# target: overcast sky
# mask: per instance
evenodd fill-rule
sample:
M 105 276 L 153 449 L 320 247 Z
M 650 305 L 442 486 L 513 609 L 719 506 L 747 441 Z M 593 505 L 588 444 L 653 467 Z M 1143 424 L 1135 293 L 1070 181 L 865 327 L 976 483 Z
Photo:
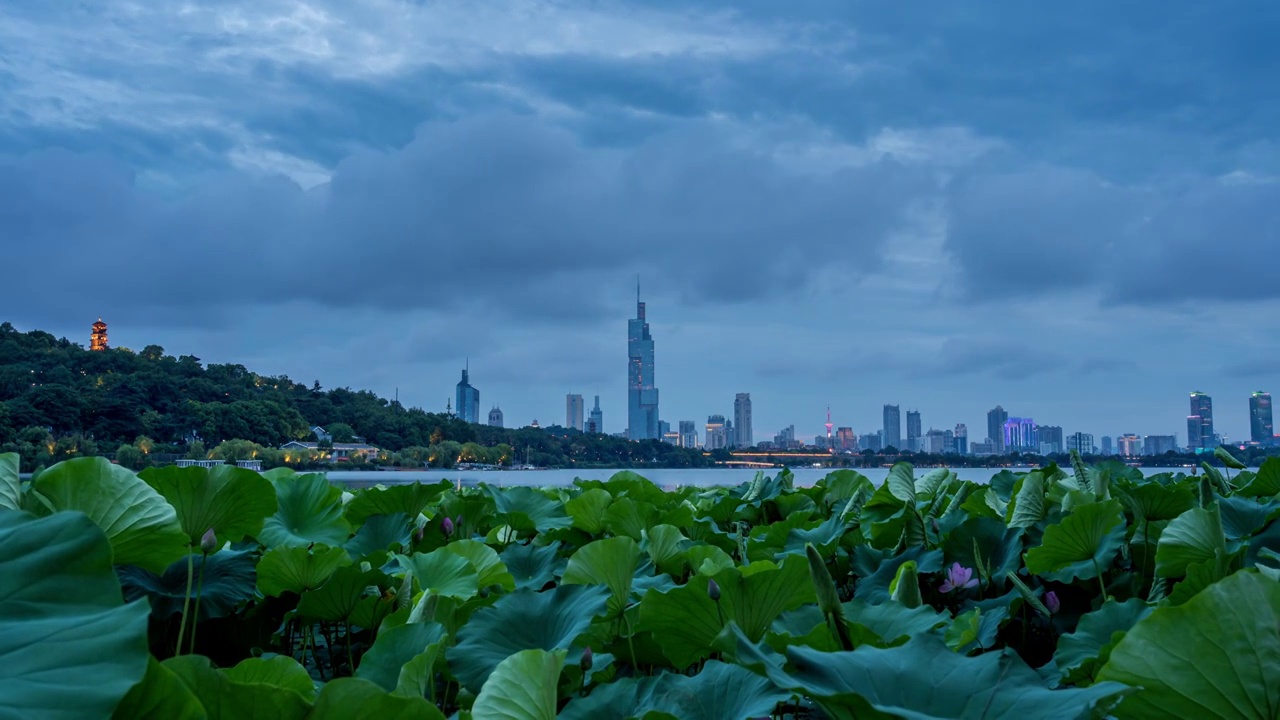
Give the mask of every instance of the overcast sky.
M 1247 438 L 1247 392 L 1280 388 L 1280 92 L 1280 5 L 1271 0 L 1209 4 L 1144 1 L 1059 3 L 810 1 L 721 3 L 344 0 L 54 3 L 0 0 L 0 319 L 87 343 L 90 322 L 104 316 L 114 345 L 147 346 L 325 385 L 370 389 L 442 411 L 467 357 L 483 410 L 499 403 L 511 424 L 564 422 L 565 393 L 600 394 L 607 432 L 625 427 L 626 327 L 639 274 L 654 335 L 663 420 L 731 415 L 734 392 L 751 392 L 758 440 L 793 422 L 804 437 L 821 432 L 825 414 L 860 433 L 878 428 L 884 402 L 921 409 L 925 428 L 968 423 L 971 440 L 982 439 L 989 407 L 1098 435 L 1176 433 L 1184 443 L 1189 390 L 1213 394 L 1219 432 Z

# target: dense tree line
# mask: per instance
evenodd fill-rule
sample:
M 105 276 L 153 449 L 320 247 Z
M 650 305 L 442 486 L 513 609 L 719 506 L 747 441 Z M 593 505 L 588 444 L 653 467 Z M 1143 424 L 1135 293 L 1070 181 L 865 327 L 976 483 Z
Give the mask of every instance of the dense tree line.
M 274 449 L 291 440 L 310 440 L 312 425 L 325 426 L 339 443 L 356 437 L 390 452 L 379 460 L 404 465 L 420 461 L 447 468 L 458 462 L 527 463 L 548 467 L 633 466 L 693 467 L 710 463 L 701 453 L 656 442 L 633 443 L 624 439 L 553 428 L 502 429 L 470 424 L 449 415 L 408 408 L 370 392 L 295 382 L 288 377 L 259 375 L 238 364 L 203 364 L 197 356 L 169 356 L 161 346 L 149 345 L 137 353 L 120 347 L 97 353 L 43 331 L 20 332 L 7 322 L 0 325 L 0 451 L 19 451 L 28 469 L 73 456 L 124 452 L 128 460 L 145 463 L 149 454 L 192 456 L 220 454 L 236 460 L 242 454 Z M 284 461 L 267 452 L 268 462 Z

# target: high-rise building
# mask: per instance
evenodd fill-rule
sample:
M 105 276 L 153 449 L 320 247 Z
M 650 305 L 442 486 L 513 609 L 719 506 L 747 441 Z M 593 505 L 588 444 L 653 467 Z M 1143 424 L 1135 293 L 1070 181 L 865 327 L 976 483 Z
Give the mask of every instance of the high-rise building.
M 1030 451 L 1035 452 L 1039 450 L 1036 435 L 1036 426 L 1032 418 L 1022 418 L 1014 417 L 1007 420 L 1004 425 L 1003 442 L 1005 450 L 1011 452 L 1016 451 L 1021 452 Z
M 696 448 L 698 445 L 698 435 L 694 421 L 683 420 L 678 423 L 679 430 L 677 444 L 682 447 L 691 448 Z
M 779 432 L 774 438 L 774 446 L 781 448 L 795 448 L 801 444 L 796 441 L 795 434 L 795 425 L 790 425 Z
M 879 452 L 884 448 L 882 435 L 883 430 L 863 434 L 859 438 L 859 446 L 860 450 L 871 450 L 875 452 Z
M 504 427 L 504 418 L 502 412 L 498 406 L 494 406 L 489 412 L 488 417 L 488 425 L 493 427 L 502 428 Z
M 599 395 L 594 395 L 594 406 L 589 415 L 588 422 L 589 428 L 587 432 L 604 434 L 602 416 L 602 411 L 600 407 L 600 400 Z
M 988 412 L 987 417 L 988 433 L 987 438 L 992 446 L 992 454 L 999 454 L 1005 452 L 1004 433 L 1004 428 L 1005 424 L 1008 420 L 1008 414 L 999 404 L 996 407 Z
M 1187 419 L 1188 429 L 1188 448 L 1193 451 L 1207 450 L 1211 451 L 1218 446 L 1218 440 L 1214 432 L 1214 428 L 1211 396 L 1199 391 L 1193 391 L 1190 396 L 1190 413 Z
M 954 443 L 954 435 L 952 431 L 948 430 L 944 431 L 930 428 L 920 439 L 921 452 L 932 454 L 950 454 L 955 452 Z
M 469 384 L 469 366 L 463 368 L 461 379 L 456 388 L 456 411 L 457 417 L 469 423 L 478 424 L 479 420 L 479 391 Z
M 919 411 L 909 410 L 906 415 L 906 449 L 913 452 L 919 451 L 920 447 L 921 425 L 921 415 Z
M 900 406 L 886 404 L 883 408 L 883 427 L 882 440 L 884 449 L 891 447 L 900 451 L 905 449 L 902 444 Z
M 1252 442 L 1267 445 L 1275 443 L 1271 394 L 1259 391 L 1252 394 L 1250 398 L 1250 418 L 1251 438 Z
M 1110 456 L 1114 454 L 1113 444 L 1111 436 L 1102 436 L 1101 441 L 1101 454 L 1105 456 Z
M 582 431 L 584 430 L 584 424 L 585 404 L 583 396 L 579 394 L 568 394 L 566 397 L 566 427 Z
M 1176 439 L 1176 435 L 1146 435 L 1143 441 L 1143 455 L 1156 456 L 1175 451 L 1177 447 Z
M 628 321 L 628 437 L 633 440 L 655 439 L 659 437 L 659 393 L 655 383 L 654 344 L 646 318 L 645 305 L 639 298 L 639 288 L 637 284 L 637 317 Z
M 857 437 L 850 427 L 839 427 L 836 432 L 836 446 L 839 451 L 852 451 L 857 450 Z
M 1035 431 L 1038 450 L 1043 455 L 1063 453 L 1065 444 L 1063 430 L 1060 426 L 1038 426 Z
M 728 446 L 728 441 L 725 429 L 725 417 L 722 415 L 709 415 L 705 428 L 704 445 L 705 450 L 712 450 L 723 449 Z
M 1092 454 L 1094 439 L 1092 434 L 1080 432 L 1076 432 L 1066 437 L 1066 447 L 1068 452 L 1075 451 L 1083 455 Z
M 1143 445 L 1142 438 L 1135 434 L 1127 433 L 1117 438 L 1118 454 L 1127 457 L 1137 457 L 1143 455 Z
M 955 444 L 955 450 L 957 454 L 966 455 L 969 453 L 968 437 L 967 424 L 960 423 L 955 426 L 954 432 Z
M 736 447 L 743 448 L 753 447 L 755 443 L 752 428 L 752 405 L 749 393 L 737 393 L 734 402 L 734 428 L 733 443 Z
M 90 351 L 105 351 L 108 347 L 108 340 L 107 325 L 100 316 L 97 321 L 92 325 L 91 332 Z

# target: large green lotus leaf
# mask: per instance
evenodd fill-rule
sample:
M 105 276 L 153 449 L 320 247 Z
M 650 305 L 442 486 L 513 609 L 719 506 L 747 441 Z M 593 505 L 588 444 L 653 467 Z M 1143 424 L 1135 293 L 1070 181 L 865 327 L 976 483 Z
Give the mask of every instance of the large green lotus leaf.
M 353 558 L 366 558 L 374 554 L 385 551 L 400 552 L 409 546 L 411 538 L 408 515 L 398 512 L 390 515 L 375 515 L 367 517 L 355 535 L 346 543 L 345 548 Z
M 873 605 L 855 599 L 843 604 L 844 615 L 846 622 L 864 627 L 880 637 L 886 645 L 900 644 L 904 639 L 928 632 L 947 623 L 950 617 L 944 612 L 940 613 L 927 604 L 914 608 L 908 608 L 900 603 L 889 601 Z
M 307 720 L 349 720 L 357 718 L 376 718 L 380 720 L 444 720 L 444 716 L 437 707 L 421 697 L 410 697 L 387 694 L 382 688 L 365 680 L 347 677 L 329 681 L 321 691 Z
M 344 549 L 318 545 L 312 548 L 289 546 L 275 548 L 264 553 L 258 564 L 258 587 L 267 596 L 278 596 L 286 592 L 299 593 L 322 586 L 339 567 L 351 563 Z
M 172 562 L 187 552 L 187 537 L 180 527 L 174 508 L 158 493 L 132 472 L 99 457 L 84 457 L 58 463 L 38 475 L 32 482 L 25 500 L 30 510 L 40 515 L 69 510 L 82 512 L 103 530 L 111 542 L 115 565 L 138 565 L 154 572 L 162 572 Z
M 695 574 L 686 585 L 667 590 L 651 589 L 645 594 L 640 604 L 639 630 L 651 632 L 667 658 L 678 668 L 683 669 L 711 653 L 710 645 L 728 620 L 735 620 L 755 643 L 759 641 L 772 624 L 783 612 L 816 600 L 807 561 L 804 557 L 789 555 L 779 565 L 765 560 L 740 568 L 726 568 L 715 574 L 714 579 L 722 590 L 719 605 L 708 596 L 709 577 Z
M 633 581 L 641 556 L 640 548 L 632 538 L 623 536 L 594 541 L 578 549 L 570 558 L 562 579 L 565 585 L 602 585 L 610 589 L 611 595 L 608 605 L 608 615 L 617 618 L 629 603 Z
M 315 686 L 307 671 L 292 657 L 277 655 L 269 658 L 248 658 L 223 672 L 227 679 L 237 683 L 256 683 L 295 691 L 308 700 L 315 696 Z
M 691 544 L 678 527 L 668 524 L 662 524 L 649 528 L 640 546 L 660 572 L 677 576 L 682 574 L 687 556 L 687 550 Z
M 834 551 L 845 533 L 846 523 L 837 516 L 833 516 L 809 528 L 788 528 L 780 547 L 775 551 L 769 553 L 769 557 L 761 559 L 780 559 L 785 554 L 804 555 L 806 546 L 812 544 L 825 557 L 829 557 Z
M 158 720 L 205 720 L 208 716 L 200 702 L 182 681 L 153 658 L 148 661 L 146 673 L 142 680 L 129 691 L 116 707 L 112 716 L 113 720 L 138 720 L 144 718 L 154 718 Z
M 508 591 L 515 590 L 515 579 L 495 550 L 484 543 L 474 540 L 464 539 L 451 542 L 444 546 L 445 550 L 461 557 L 470 562 L 478 573 L 477 586 L 482 589 L 496 586 Z
M 417 678 L 405 678 L 406 671 L 413 672 L 407 665 L 423 654 L 431 652 L 434 658 L 432 647 L 446 637 L 444 627 L 436 622 L 408 623 L 380 631 L 374 643 L 361 659 L 355 675 L 375 683 L 388 693 L 402 686 L 417 683 Z
M 410 556 L 397 555 L 396 557 L 401 566 L 416 579 L 421 589 L 434 595 L 465 600 L 476 595 L 479 588 L 479 573 L 469 560 L 444 548 L 438 548 L 430 553 L 415 553 Z
M 305 546 L 316 543 L 338 547 L 346 544 L 350 534 L 350 527 L 343 516 L 342 489 L 329 483 L 322 473 L 281 475 L 272 480 L 278 499 L 278 511 L 266 520 L 258 539 L 265 545 L 272 548 L 282 546 Z
M 707 662 L 701 672 L 693 676 L 665 673 L 655 678 L 629 678 L 594 689 L 588 697 L 572 701 L 560 716 L 560 720 L 621 720 L 632 717 L 649 718 L 670 716 L 682 720 L 740 720 L 744 718 L 771 717 L 777 704 L 789 698 L 792 693 L 778 689 L 771 681 L 740 666 L 712 660 Z M 616 689 L 610 685 L 623 685 Z
M 940 572 L 942 568 L 943 551 L 939 550 L 926 550 L 920 546 L 916 546 L 896 555 L 886 555 L 860 545 L 855 551 L 855 557 L 858 561 L 858 567 L 854 569 L 861 577 L 855 588 L 855 597 L 868 603 L 876 604 L 888 601 L 890 597 L 889 589 L 901 566 L 908 562 L 915 562 L 919 574 Z M 866 573 L 874 561 L 879 563 L 871 573 Z
M 18 510 L 22 508 L 22 497 L 20 481 L 20 458 L 19 453 L 0 453 L 0 509 Z
M 616 535 L 629 537 L 637 541 L 641 540 L 647 530 L 658 524 L 658 512 L 654 504 L 624 497 L 615 500 L 608 508 L 605 515 L 605 526 L 608 531 Z
M 1229 540 L 1241 540 L 1251 536 L 1264 527 L 1273 519 L 1280 517 L 1280 501 L 1272 499 L 1264 503 L 1241 497 L 1226 497 L 1218 499 L 1218 504 L 1224 537 Z
M 122 604 L 119 586 L 112 568 L 112 549 L 102 530 L 81 513 L 58 513 L 40 520 L 21 512 L 5 510 L 0 511 L 0 718 L 72 718 L 109 716 L 116 704 L 144 677 L 148 661 L 147 638 L 148 609 L 145 602 Z
M 318 588 L 303 592 L 297 608 L 299 615 L 305 618 L 328 622 L 348 621 L 368 587 L 386 580 L 386 576 L 377 570 L 363 571 L 359 565 L 348 565 L 338 568 L 326 582 Z
M 916 499 L 916 492 L 913 465 L 904 461 L 893 464 L 888 475 L 885 485 L 892 496 L 903 503 L 914 504 Z
M 559 556 L 560 542 L 554 542 L 546 546 L 514 544 L 508 547 L 500 554 L 501 559 L 514 578 L 517 589 L 541 590 L 563 572 L 568 560 Z
M 258 682 L 237 682 L 213 667 L 207 657 L 186 655 L 165 660 L 161 665 L 173 673 L 202 704 L 210 720 L 303 720 L 311 709 L 308 700 L 295 689 Z
M 1184 513 L 1170 522 L 1161 535 L 1157 544 L 1156 557 L 1156 571 L 1161 576 L 1173 578 L 1184 576 L 1189 565 L 1211 561 L 1226 554 L 1224 534 L 1218 507 L 1195 508 Z
M 1072 578 L 1092 579 L 1109 568 L 1124 539 L 1125 533 L 1125 517 L 1119 500 L 1109 500 L 1104 502 L 1094 502 L 1079 506 L 1057 524 L 1046 528 L 1040 545 L 1028 551 L 1026 555 L 1026 567 L 1029 572 L 1051 580 L 1070 582 Z
M 971 658 L 953 652 L 939 639 L 931 635 L 920 635 L 903 646 L 885 649 L 863 647 L 851 652 L 825 653 L 802 647 L 789 648 L 786 655 L 794 670 L 787 674 L 772 666 L 766 668 L 774 682 L 810 697 L 833 718 L 844 720 L 871 718 L 910 718 L 914 720 L 973 720 L 991 718 L 1087 718 L 1104 712 L 1130 690 L 1119 683 L 1102 683 L 1083 689 L 1050 690 L 1043 679 L 1011 650 L 985 653 Z
M 270 482 L 257 472 L 225 464 L 212 468 L 168 466 L 144 470 L 139 476 L 166 499 L 176 511 L 179 523 L 193 546 L 200 544 L 202 536 L 211 528 L 215 533 L 220 547 L 225 542 L 239 542 L 246 537 L 257 537 L 266 519 L 277 511 L 276 491 Z
M 1098 678 L 1144 688 L 1116 709 L 1116 716 L 1123 719 L 1168 718 L 1251 718 L 1274 720 L 1280 713 L 1280 686 L 1275 677 L 1280 664 L 1280 583 L 1252 572 L 1238 572 L 1202 591 L 1184 605 L 1162 607 L 1132 627 L 1114 649 Z
M 195 577 L 199 578 L 203 561 L 203 581 L 193 581 L 193 598 L 198 584 L 200 591 L 199 621 L 232 615 L 241 604 L 256 596 L 256 559 L 251 551 L 224 550 L 208 555 L 195 555 L 191 566 L 194 570 Z M 117 569 L 125 598 L 130 601 L 144 597 L 149 598 L 152 616 L 159 621 L 180 613 L 187 596 L 188 561 L 183 558 L 170 565 L 161 576 L 134 566 L 124 566 Z
M 1011 511 L 1008 525 L 1012 528 L 1029 528 L 1036 525 L 1047 517 L 1047 508 L 1045 480 L 1043 472 L 1039 471 L 1032 471 L 1023 477 L 1009 507 Z
M 1236 495 L 1251 497 L 1275 497 L 1280 494 L 1280 457 L 1271 457 L 1264 461 L 1256 475 L 1249 481 L 1235 492 Z
M 1123 489 L 1122 497 L 1129 509 L 1137 519 L 1148 521 L 1171 520 L 1196 506 L 1195 494 L 1185 485 L 1163 485 L 1152 482 L 1145 483 Z
M 555 720 L 557 714 L 558 682 L 564 658 L 564 650 L 551 651 L 532 649 L 518 652 L 503 660 L 490 675 L 477 697 L 471 713 L 473 720 Z
M 1022 557 L 1022 530 L 1015 528 L 1007 528 L 998 520 L 986 517 L 974 517 L 966 520 L 949 533 L 943 544 L 944 558 L 943 567 L 951 567 L 955 562 L 968 569 L 978 569 L 980 560 L 983 567 L 989 568 L 992 581 L 1002 585 L 1007 574 L 1018 570 Z
M 669 674 L 664 673 L 659 675 L 623 678 L 608 683 L 600 684 L 593 688 L 588 696 L 576 698 L 569 702 L 558 716 L 558 720 L 629 720 L 641 714 L 637 711 L 652 705 L 654 694 Z
M 660 504 L 667 500 L 667 494 L 663 489 L 644 477 L 632 471 L 623 470 L 615 473 L 606 481 L 598 486 L 608 491 L 615 498 L 625 496 L 641 501 Z M 584 487 L 589 487 L 590 483 L 580 483 Z
M 358 526 L 374 515 L 393 515 L 401 513 L 410 518 L 416 518 L 431 501 L 439 497 L 453 486 L 446 479 L 433 484 L 414 483 L 362 489 L 356 492 L 345 508 L 346 519 L 353 525 Z
M 522 486 L 512 487 L 506 489 L 484 486 L 494 500 L 496 510 L 502 521 L 519 531 L 533 531 L 542 532 L 553 529 L 571 527 L 573 520 L 566 514 L 564 506 L 560 501 L 549 497 L 537 489 Z
M 1098 610 L 1082 616 L 1075 631 L 1060 638 L 1054 660 L 1066 684 L 1085 685 L 1090 683 L 1110 656 L 1111 651 L 1128 630 L 1152 612 L 1152 608 L 1140 599 L 1134 598 L 1123 602 L 1108 601 Z
M 568 650 L 579 636 L 588 630 L 594 618 L 605 613 L 609 592 L 604 587 L 567 585 L 539 593 L 523 590 L 502 596 L 493 606 L 477 610 L 459 632 L 458 643 L 449 653 L 449 664 L 455 675 L 465 687 L 473 692 L 478 692 L 491 672 L 504 659 L 522 650 L 534 649 L 551 650 Z
M 605 490 L 600 488 L 590 488 L 565 503 L 565 509 L 573 520 L 573 526 L 591 535 L 597 535 L 603 532 L 605 525 L 605 514 L 613 500 L 612 496 Z

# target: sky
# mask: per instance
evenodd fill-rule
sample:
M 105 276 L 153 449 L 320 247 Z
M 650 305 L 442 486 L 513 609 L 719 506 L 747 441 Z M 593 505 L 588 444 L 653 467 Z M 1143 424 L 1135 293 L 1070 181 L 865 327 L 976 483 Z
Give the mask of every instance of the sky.
M 984 437 L 988 408 L 1095 435 L 1185 434 L 1189 390 L 1212 394 L 1219 433 L 1248 437 L 1247 394 L 1280 387 L 1280 244 L 1280 5 L 1269 0 L 1177 3 L 804 0 L 735 3 L 368 0 L 46 3 L 0 0 L 0 320 L 88 343 L 89 325 L 102 315 L 116 347 L 150 345 L 329 387 L 367 389 L 439 412 L 467 362 L 484 411 L 497 403 L 511 425 L 564 423 L 565 393 L 600 394 L 606 432 L 625 429 L 626 331 L 639 278 L 653 332 L 663 420 L 732 416 L 734 393 L 751 392 L 757 440 L 793 423 L 801 437 L 820 433 L 825 416 L 860 433 L 880 428 L 883 403 L 921 410 L 925 429 L 967 423 L 971 441 Z

